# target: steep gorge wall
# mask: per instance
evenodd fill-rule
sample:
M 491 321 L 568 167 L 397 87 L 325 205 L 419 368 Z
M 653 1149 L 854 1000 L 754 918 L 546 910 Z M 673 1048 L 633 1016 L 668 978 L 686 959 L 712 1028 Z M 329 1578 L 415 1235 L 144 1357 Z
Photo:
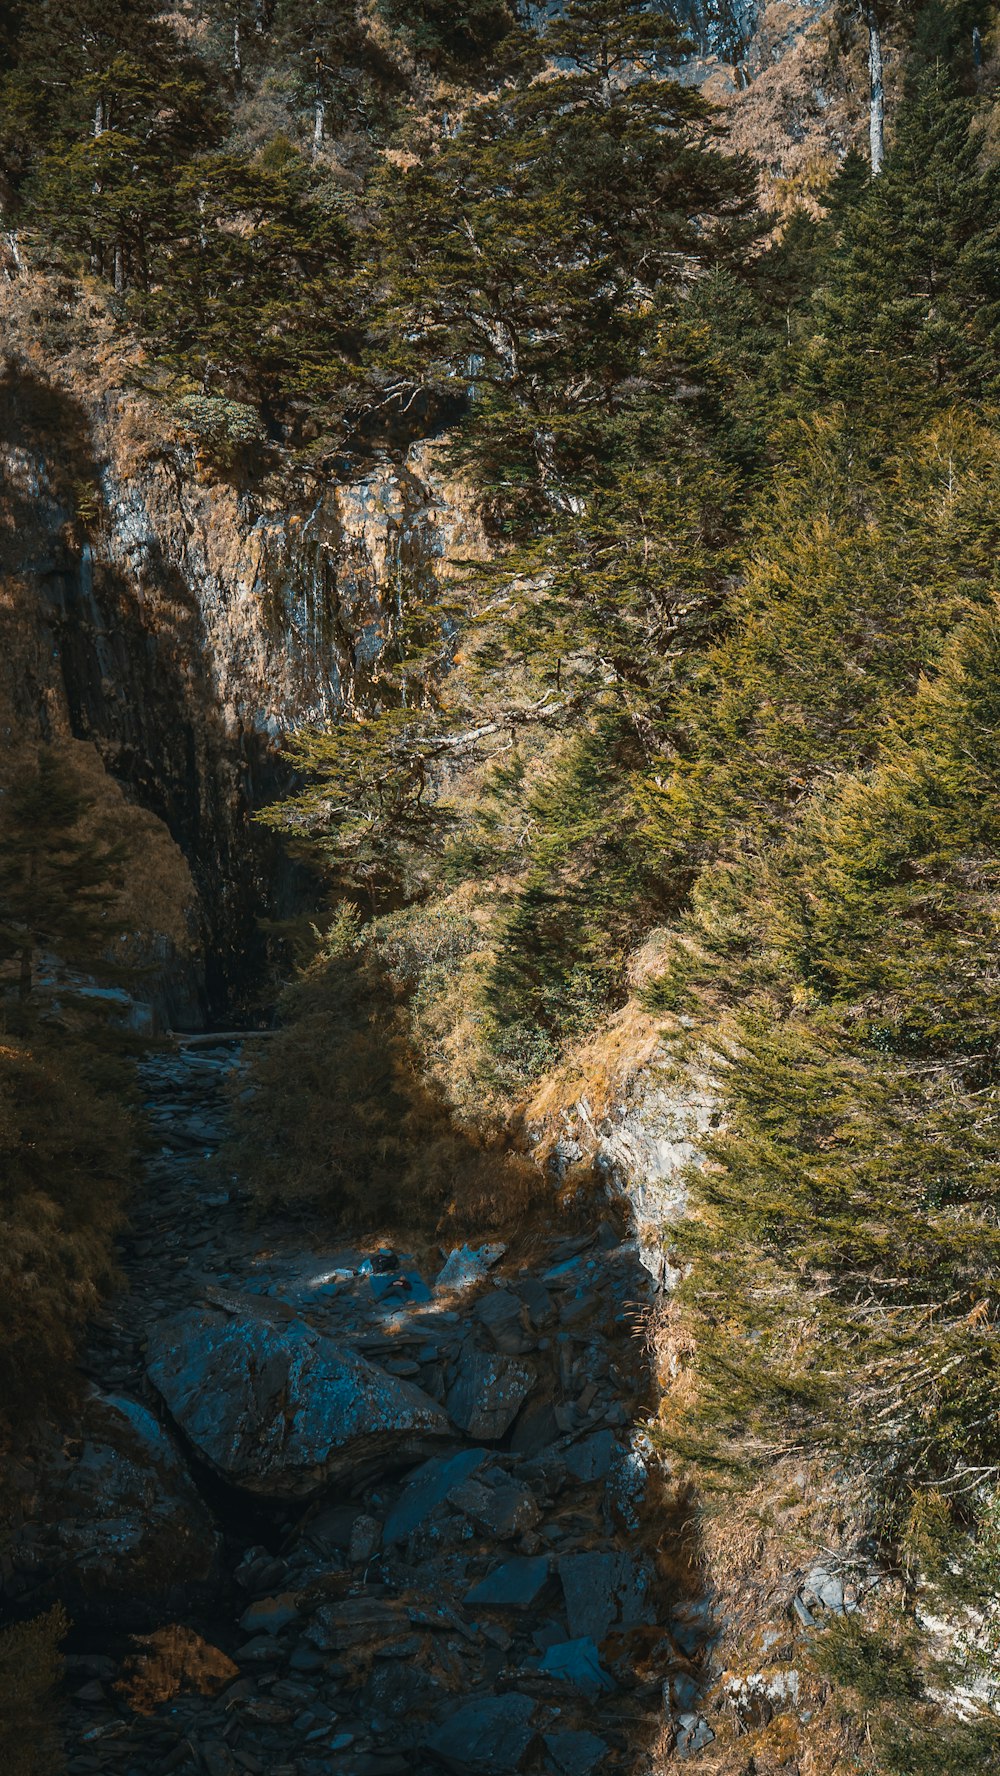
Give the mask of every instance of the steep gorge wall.
M 279 742 L 293 728 L 335 717 L 372 694 L 372 678 L 411 588 L 447 568 L 449 556 L 478 547 L 473 520 L 437 472 L 427 446 L 330 469 L 273 463 L 253 480 L 226 479 L 203 463 L 163 408 L 127 382 L 139 354 L 122 354 L 98 300 L 86 318 L 29 275 L 0 286 L 11 343 L 0 386 L 0 572 L 3 584 L 0 725 L 8 755 L 22 744 L 68 737 L 91 743 L 126 796 L 155 816 L 188 861 L 197 949 L 207 962 L 207 1002 L 216 1011 L 251 979 L 260 962 L 259 914 L 278 911 L 290 879 L 271 839 L 252 823 L 252 813 L 288 781 Z

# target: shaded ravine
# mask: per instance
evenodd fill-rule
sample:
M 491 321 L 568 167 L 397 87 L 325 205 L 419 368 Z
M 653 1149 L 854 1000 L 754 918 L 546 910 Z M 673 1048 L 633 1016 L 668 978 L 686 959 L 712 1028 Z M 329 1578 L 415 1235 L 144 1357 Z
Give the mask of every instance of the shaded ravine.
M 92 1331 L 82 1362 L 92 1386 L 153 1413 L 197 1488 L 180 1531 L 167 1525 L 167 1568 L 178 1532 L 191 1540 L 178 1572 L 135 1566 L 141 1580 L 129 1597 L 129 1524 L 100 1527 L 101 1497 L 94 1497 L 94 1537 L 118 1575 L 73 1583 L 71 1555 L 60 1583 L 75 1619 L 68 1660 L 66 1742 L 70 1776 L 160 1776 L 173 1771 L 222 1776 L 391 1776 L 395 1773 L 547 1771 L 563 1776 L 648 1768 L 653 1745 L 683 1755 L 711 1736 L 696 1707 L 711 1620 L 689 1567 L 665 1550 L 671 1532 L 650 1447 L 637 1427 L 652 1399 L 640 1322 L 651 1281 L 609 1212 L 588 1230 L 539 1239 L 530 1268 L 493 1249 L 438 1265 L 439 1281 L 401 1254 L 346 1244 L 316 1249 L 292 1221 L 256 1222 L 239 1184 L 210 1163 L 226 1131 L 228 1074 L 240 1065 L 239 1044 L 154 1053 L 141 1066 L 154 1142 L 121 1258 L 127 1285 Z M 200 1660 L 210 1694 L 172 1693 L 147 1666 L 146 1714 L 136 1711 L 134 1630 L 160 1631 L 182 1625 L 189 1684 Z M 45 1599 L 45 1553 L 35 1546 L 35 1577 L 23 1601 Z

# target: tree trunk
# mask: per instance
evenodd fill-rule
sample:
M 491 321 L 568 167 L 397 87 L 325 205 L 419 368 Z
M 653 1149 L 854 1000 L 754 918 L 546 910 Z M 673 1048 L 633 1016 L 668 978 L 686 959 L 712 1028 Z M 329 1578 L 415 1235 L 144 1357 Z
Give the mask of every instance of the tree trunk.
M 95 106 L 94 125 L 94 134 L 95 138 L 99 138 L 104 132 L 105 126 L 105 115 L 103 97 L 98 96 Z
M 881 32 L 878 18 L 874 8 L 868 7 L 865 14 L 869 38 L 870 112 L 869 126 L 871 170 L 873 179 L 881 173 L 884 158 L 884 131 L 885 109 Z
M 114 253 L 114 290 L 117 295 L 123 294 L 125 287 L 125 273 L 124 252 L 123 243 L 119 240 L 115 242 Z
M 238 85 L 240 83 L 242 71 L 242 58 L 240 28 L 239 19 L 235 17 L 233 23 L 232 52 L 232 62 L 234 74 Z
M 322 148 L 324 138 L 325 122 L 325 102 L 321 95 L 317 94 L 315 98 L 314 109 L 314 123 L 312 149 L 314 158 L 318 156 Z

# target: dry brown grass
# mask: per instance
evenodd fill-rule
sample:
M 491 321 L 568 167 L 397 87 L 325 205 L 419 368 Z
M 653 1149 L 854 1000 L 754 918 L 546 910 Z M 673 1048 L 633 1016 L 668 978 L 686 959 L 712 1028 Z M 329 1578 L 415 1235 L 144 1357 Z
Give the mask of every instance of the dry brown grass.
M 207 1642 L 191 1629 L 178 1624 L 172 1624 L 149 1635 L 133 1638 L 138 1650 L 129 1659 L 114 1689 L 135 1713 L 149 1716 L 163 1704 L 182 1694 L 217 1695 L 239 1676 L 239 1669 L 222 1651 Z

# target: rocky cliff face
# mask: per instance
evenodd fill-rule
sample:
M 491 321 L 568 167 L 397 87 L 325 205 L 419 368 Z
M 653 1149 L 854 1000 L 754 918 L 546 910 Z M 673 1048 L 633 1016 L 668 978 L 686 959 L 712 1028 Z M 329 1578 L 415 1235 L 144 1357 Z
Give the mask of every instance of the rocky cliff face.
M 40 279 L 16 272 L 1 289 L 8 320 L 9 354 L 0 384 L 0 551 L 4 582 L 0 720 L 9 742 L 70 736 L 93 743 L 106 769 L 135 803 L 154 814 L 187 860 L 194 883 L 194 913 L 201 953 L 208 959 L 207 1001 L 219 1007 L 260 963 L 255 918 L 279 904 L 288 885 L 269 842 L 252 824 L 251 813 L 283 785 L 279 739 L 292 728 L 333 718 L 371 694 L 373 672 L 412 588 L 447 568 L 450 553 L 477 547 L 473 522 L 436 469 L 430 447 L 307 469 L 273 461 L 255 476 L 225 478 L 205 464 L 165 411 L 136 388 L 141 355 L 124 355 L 98 302 L 87 317 Z

